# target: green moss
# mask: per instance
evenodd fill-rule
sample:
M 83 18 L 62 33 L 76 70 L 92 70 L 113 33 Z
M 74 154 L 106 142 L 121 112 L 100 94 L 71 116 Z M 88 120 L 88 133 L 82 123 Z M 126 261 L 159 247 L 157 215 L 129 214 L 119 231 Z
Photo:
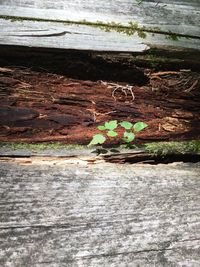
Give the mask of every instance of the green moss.
M 58 142 L 50 143 L 39 143 L 35 144 L 25 143 L 12 143 L 0 142 L 0 148 L 2 148 L 14 150 L 32 150 L 36 151 L 49 150 L 66 149 L 70 150 L 71 149 L 77 149 L 79 150 L 84 148 L 84 146 L 78 145 L 72 145 L 62 144 Z
M 147 34 L 145 32 L 143 28 L 139 27 L 137 23 L 135 22 L 129 22 L 127 27 L 119 23 L 113 22 L 107 24 L 101 23 L 103 22 L 99 22 L 94 26 L 97 27 L 98 27 L 103 30 L 107 32 L 114 31 L 118 32 L 119 33 L 125 34 L 129 36 L 134 35 L 136 32 L 140 38 L 146 38 Z
M 194 141 L 175 142 L 158 142 L 146 144 L 144 147 L 147 152 L 152 153 L 157 155 L 176 154 L 185 154 L 189 153 L 196 154 L 200 154 L 200 140 L 192 140 Z
M 128 150 L 143 149 L 147 152 L 155 155 L 178 154 L 185 154 L 189 153 L 193 154 L 200 155 L 200 140 L 193 140 L 195 141 L 173 142 L 160 142 L 148 143 L 144 145 L 142 145 L 138 147 L 133 144 L 129 149 L 127 149 L 127 146 L 122 145 L 116 147 L 118 153 L 119 153 L 125 150 L 128 152 Z M 48 143 L 39 143 L 35 144 L 25 143 L 14 143 L 0 142 L 0 149 L 7 149 L 15 151 L 18 150 L 40 151 L 51 150 L 59 150 L 63 149 L 68 150 L 78 150 L 89 149 L 85 146 L 77 145 L 71 145 L 63 144 L 58 142 Z M 112 154 L 112 148 L 110 151 L 111 151 Z M 109 150 L 108 148 L 107 153 Z
M 179 41 L 180 39 L 180 37 L 176 34 L 171 34 L 167 36 L 166 39 L 173 41 Z

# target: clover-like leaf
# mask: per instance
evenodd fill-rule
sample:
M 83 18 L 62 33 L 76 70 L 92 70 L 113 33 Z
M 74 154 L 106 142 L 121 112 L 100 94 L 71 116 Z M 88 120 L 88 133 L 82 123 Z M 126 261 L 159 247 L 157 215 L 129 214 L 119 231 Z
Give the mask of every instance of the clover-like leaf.
M 127 121 L 124 121 L 120 123 L 121 127 L 125 128 L 126 130 L 130 130 L 133 126 L 133 124 Z
M 135 137 L 134 133 L 130 132 L 124 132 L 123 138 L 124 137 L 123 139 L 124 141 L 130 143 L 128 142 L 132 142 L 135 138 Z
M 114 137 L 118 136 L 118 133 L 114 131 L 108 131 L 107 135 L 110 137 Z
M 138 122 L 136 123 L 135 123 L 133 127 L 135 132 L 139 132 L 146 128 L 147 127 L 149 126 L 145 123 L 143 122 Z
M 94 135 L 92 139 L 88 145 L 89 146 L 95 145 L 102 144 L 106 141 L 106 138 L 101 134 L 98 134 Z
M 117 120 L 111 120 L 113 121 L 105 122 L 105 126 L 107 130 L 111 130 L 111 131 L 115 129 L 116 127 L 117 129 Z
M 103 125 L 101 125 L 96 128 L 101 131 L 107 130 L 105 129 L 107 128 Z

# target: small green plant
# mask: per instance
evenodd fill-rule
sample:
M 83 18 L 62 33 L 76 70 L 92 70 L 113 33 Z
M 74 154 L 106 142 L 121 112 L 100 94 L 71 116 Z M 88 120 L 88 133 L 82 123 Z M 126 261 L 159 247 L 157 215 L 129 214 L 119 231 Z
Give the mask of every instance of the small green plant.
M 146 123 L 142 122 L 138 122 L 134 124 L 130 123 L 132 122 L 125 121 L 119 122 L 116 120 L 113 120 L 109 121 L 104 123 L 106 124 L 98 126 L 97 129 L 100 131 L 104 131 L 104 134 L 98 133 L 100 134 L 95 134 L 92 139 L 88 145 L 88 146 L 101 145 L 106 141 L 107 137 L 114 138 L 118 136 L 118 132 L 116 131 L 120 128 L 119 127 L 123 128 L 124 131 L 123 132 L 122 141 L 126 143 L 126 144 L 130 144 L 135 138 L 135 133 L 139 132 L 143 130 L 148 126 Z

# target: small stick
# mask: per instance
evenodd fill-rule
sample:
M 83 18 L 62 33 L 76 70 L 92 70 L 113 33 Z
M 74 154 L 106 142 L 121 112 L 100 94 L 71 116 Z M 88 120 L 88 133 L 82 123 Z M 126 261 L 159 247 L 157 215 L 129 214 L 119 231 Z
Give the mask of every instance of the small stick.
M 136 100 L 135 99 L 135 96 L 132 89 L 133 89 L 133 86 L 128 85 L 122 86 L 124 85 L 120 85 L 116 83 L 109 83 L 102 81 L 99 82 L 104 85 L 105 86 L 106 86 L 111 89 L 113 89 L 112 94 L 112 96 L 115 100 L 116 101 L 115 93 L 117 90 L 121 90 L 125 95 L 127 97 L 128 93 L 127 95 L 127 91 L 129 91 L 132 97 L 132 101 Z
M 192 85 L 191 87 L 183 91 L 186 92 L 191 92 L 195 87 L 198 83 L 198 80 L 196 80 Z
M 178 74 L 179 76 L 180 72 L 172 71 L 164 71 L 162 72 L 158 72 L 150 74 L 150 76 L 156 76 L 171 75 L 177 75 Z

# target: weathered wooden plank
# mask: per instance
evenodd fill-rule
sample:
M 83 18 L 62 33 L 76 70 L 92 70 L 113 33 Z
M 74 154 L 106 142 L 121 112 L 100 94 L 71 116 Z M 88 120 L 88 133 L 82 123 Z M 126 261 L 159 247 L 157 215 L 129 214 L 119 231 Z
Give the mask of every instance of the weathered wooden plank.
M 159 29 L 163 31 L 185 34 L 196 36 L 200 36 L 199 26 L 200 24 L 200 5 L 198 0 L 172 0 L 174 1 L 164 0 L 160 1 L 154 0 L 145 0 L 140 4 L 135 0 L 119 0 L 111 1 L 103 0 L 99 1 L 95 0 L 85 0 L 81 1 L 77 0 L 60 0 L 56 1 L 50 0 L 46 1 L 34 0 L 29 1 L 23 0 L 3 0 L 1 2 L 0 15 L 15 16 L 59 20 L 79 21 L 96 22 L 100 21 L 105 23 L 112 22 L 120 23 L 127 26 L 130 21 L 135 21 L 141 26 L 149 28 Z
M 1 266 L 110 266 L 198 266 L 200 259 L 200 184 L 199 169 L 198 165 L 162 166 L 153 167 L 102 164 L 86 166 L 62 163 L 58 165 L 48 162 L 44 163 L 40 162 L 35 163 L 28 159 L 24 164 L 12 163 L 1 163 L 0 174 L 0 239 L 0 262 Z
M 88 50 L 125 51 L 130 51 L 134 50 L 138 52 L 148 49 L 147 45 L 143 44 L 140 39 L 136 36 L 128 37 L 125 35 L 121 35 L 118 33 L 108 33 L 102 30 L 98 29 L 94 27 L 74 25 L 68 25 L 52 22 L 17 21 L 13 22 L 9 20 L 0 19 L 0 44 L 19 45 L 37 47 L 63 48 L 68 49 Z
M 167 38 L 161 34 L 155 34 L 153 35 L 149 33 L 146 38 L 142 38 L 135 34 L 131 36 L 128 36 L 124 34 L 115 32 L 106 32 L 106 31 L 92 26 L 69 24 L 54 22 L 28 21 L 27 20 L 21 21 L 15 21 L 0 19 L 0 44 L 14 45 L 18 45 L 36 47 L 62 48 L 67 49 L 92 50 L 102 51 L 143 52 L 147 50 L 152 46 L 163 47 L 188 48 L 200 49 L 200 39 L 193 39 L 181 38 L 178 42 Z

